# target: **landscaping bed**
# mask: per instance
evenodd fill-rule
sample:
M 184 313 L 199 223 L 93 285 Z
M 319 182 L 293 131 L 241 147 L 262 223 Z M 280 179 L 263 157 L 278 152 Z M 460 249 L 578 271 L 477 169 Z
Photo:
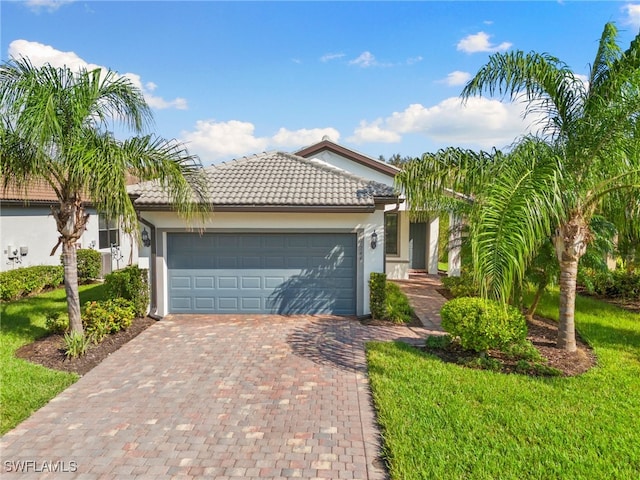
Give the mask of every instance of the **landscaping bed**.
M 597 360 L 592 348 L 577 335 L 576 342 L 579 349 L 575 352 L 567 352 L 556 347 L 557 323 L 542 317 L 537 316 L 532 320 L 527 322 L 528 330 L 527 338 L 539 352 L 546 361 L 545 365 L 560 372 L 564 376 L 574 376 L 584 373 L 597 364 Z M 431 348 L 425 347 L 425 351 L 448 363 L 463 364 L 468 366 L 480 355 L 475 352 L 462 349 L 456 343 L 447 348 Z M 487 357 L 500 361 L 503 365 L 500 371 L 504 373 L 524 373 L 518 370 L 518 360 L 496 350 L 488 350 Z M 544 372 L 529 372 L 533 376 L 544 376 Z
M 53 334 L 39 339 L 32 343 L 22 346 L 16 351 L 15 356 L 36 364 L 52 369 L 84 375 L 112 353 L 153 324 L 156 321 L 149 317 L 134 318 L 130 327 L 105 337 L 103 341 L 98 344 L 92 344 L 84 355 L 74 358 L 69 358 L 65 355 L 63 335 Z

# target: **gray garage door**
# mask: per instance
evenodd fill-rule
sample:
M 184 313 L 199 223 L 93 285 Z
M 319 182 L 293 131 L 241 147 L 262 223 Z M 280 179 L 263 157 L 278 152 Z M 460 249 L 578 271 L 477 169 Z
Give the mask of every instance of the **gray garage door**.
M 169 312 L 174 313 L 252 313 L 309 314 L 328 313 L 344 315 L 356 314 L 356 234 L 221 234 L 167 233 L 167 255 L 169 291 Z

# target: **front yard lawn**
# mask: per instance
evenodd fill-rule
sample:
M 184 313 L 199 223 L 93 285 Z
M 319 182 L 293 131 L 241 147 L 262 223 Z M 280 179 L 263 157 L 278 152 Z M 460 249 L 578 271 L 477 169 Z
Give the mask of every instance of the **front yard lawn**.
M 401 343 L 369 343 L 367 349 L 368 367 L 375 402 L 384 440 L 384 453 L 393 479 L 550 479 L 640 479 L 640 316 L 594 299 L 578 297 L 576 311 L 577 326 L 583 338 L 591 344 L 598 358 L 598 365 L 587 373 L 574 377 L 535 378 L 516 374 L 505 375 L 484 370 L 474 370 L 443 362 L 433 356 Z M 557 318 L 557 293 L 547 295 L 537 312 L 544 317 Z
M 15 353 L 18 348 L 48 334 L 45 328 L 45 313 L 50 312 L 66 312 L 65 290 L 62 288 L 32 297 L 0 305 L 1 322 L 0 327 L 0 370 L 1 374 L 0 405 L 0 435 L 4 433 L 15 426 L 45 404 L 56 395 L 78 379 L 76 374 L 51 370 L 15 357 Z M 92 300 L 102 300 L 105 296 L 103 284 L 80 286 L 80 295 L 81 303 Z

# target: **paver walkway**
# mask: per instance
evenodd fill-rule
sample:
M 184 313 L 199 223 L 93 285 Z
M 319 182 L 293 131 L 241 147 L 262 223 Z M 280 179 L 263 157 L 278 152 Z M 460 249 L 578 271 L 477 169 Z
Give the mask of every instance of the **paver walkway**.
M 3 479 L 17 472 L 21 478 L 68 478 L 89 479 L 146 478 L 287 479 L 291 478 L 356 479 L 384 479 L 386 474 L 379 459 L 379 437 L 368 387 L 363 344 L 370 339 L 417 341 L 429 332 L 423 328 L 366 326 L 355 320 L 335 317 L 229 316 L 183 316 L 169 316 L 140 334 L 0 440 Z
M 411 305 L 424 326 L 433 334 L 444 333 L 441 324 L 441 319 L 439 311 L 447 300 L 436 290 L 443 287 L 438 275 L 431 275 L 423 273 L 411 273 L 409 280 L 394 280 L 394 283 L 398 284 L 403 292 L 409 299 Z

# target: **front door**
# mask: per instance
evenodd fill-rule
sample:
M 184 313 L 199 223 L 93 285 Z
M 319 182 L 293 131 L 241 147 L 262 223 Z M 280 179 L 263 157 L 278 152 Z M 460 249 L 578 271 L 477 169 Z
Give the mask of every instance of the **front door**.
M 426 255 L 427 233 L 427 224 L 423 222 L 410 223 L 409 242 L 409 265 L 410 269 L 421 270 L 426 270 Z

